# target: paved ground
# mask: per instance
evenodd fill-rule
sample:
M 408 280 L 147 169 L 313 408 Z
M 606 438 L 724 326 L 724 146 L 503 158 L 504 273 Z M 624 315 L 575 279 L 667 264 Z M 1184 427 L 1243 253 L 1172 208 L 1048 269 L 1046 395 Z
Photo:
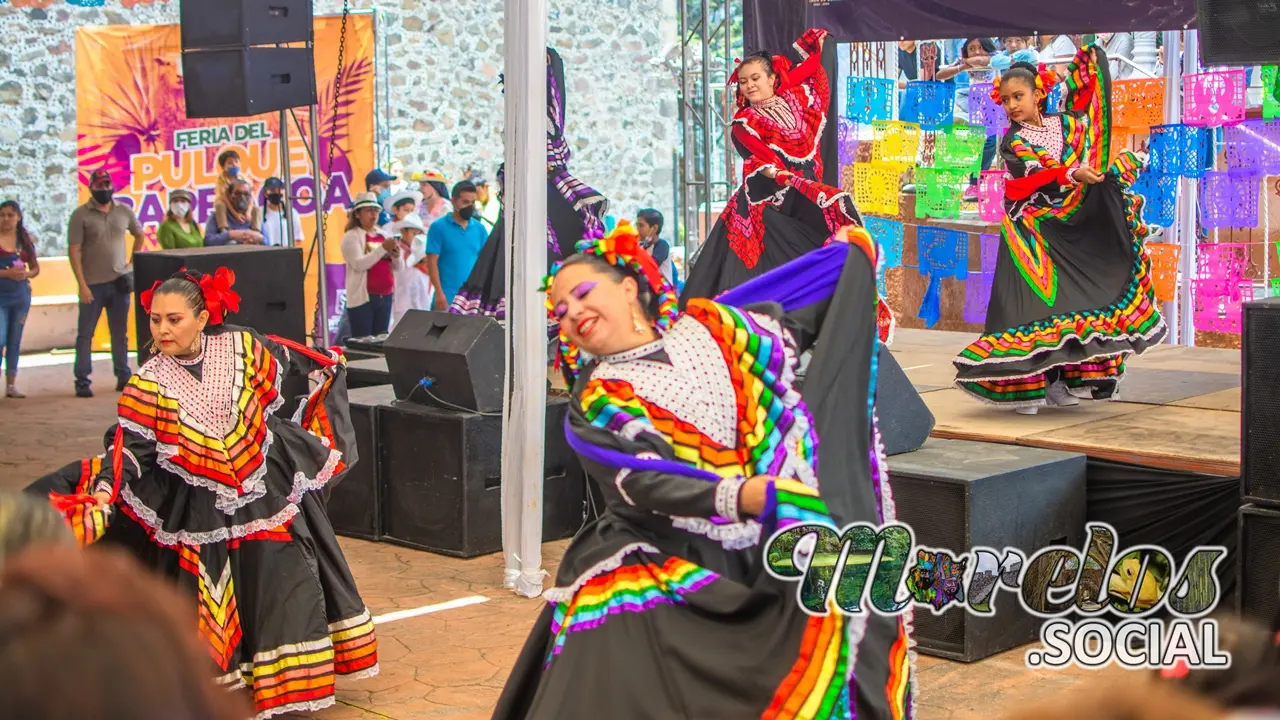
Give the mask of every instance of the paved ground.
M 475 596 L 489 598 L 488 602 L 380 624 L 382 674 L 378 677 L 345 685 L 340 693 L 340 706 L 314 716 L 322 720 L 393 718 L 397 720 L 478 720 L 488 717 L 526 634 L 542 605 L 540 601 L 516 597 L 501 587 L 501 556 L 457 560 L 391 546 L 344 539 L 342 543 L 370 611 L 377 615 Z M 0 400 L 4 429 L 0 436 L 0 487 L 20 488 L 41 474 L 80 457 L 100 452 L 104 431 L 113 419 L 115 395 L 108 362 L 95 363 L 98 396 L 88 401 L 72 397 L 71 365 L 25 368 L 21 374 L 22 387 L 30 396 L 24 400 Z M 972 720 L 996 718 L 1028 701 L 1057 694 L 1077 685 L 1086 674 L 1078 671 L 1030 671 L 1023 664 L 1021 652 L 1014 651 L 969 666 L 920 656 L 917 718 L 921 720 Z M 544 545 L 544 563 L 553 573 L 565 542 Z

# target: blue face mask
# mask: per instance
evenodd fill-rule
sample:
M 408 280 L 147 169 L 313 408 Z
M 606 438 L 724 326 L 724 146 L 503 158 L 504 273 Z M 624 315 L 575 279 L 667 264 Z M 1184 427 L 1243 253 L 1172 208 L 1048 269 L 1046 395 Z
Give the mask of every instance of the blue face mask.
M 391 190 L 388 188 L 383 188 L 377 195 L 377 199 L 379 203 L 383 203 L 389 198 L 391 194 Z
M 225 171 L 229 177 L 234 178 L 239 175 L 240 168 L 237 166 L 229 166 Z

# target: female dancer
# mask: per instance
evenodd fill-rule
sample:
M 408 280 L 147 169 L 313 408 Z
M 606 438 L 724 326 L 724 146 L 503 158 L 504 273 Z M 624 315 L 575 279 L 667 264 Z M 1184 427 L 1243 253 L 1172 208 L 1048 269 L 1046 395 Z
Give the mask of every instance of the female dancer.
M 547 179 L 548 222 L 547 235 L 548 267 L 552 267 L 590 231 L 602 229 L 608 202 L 603 196 L 571 175 L 567 167 L 571 153 L 565 136 L 565 86 L 563 61 L 555 50 L 547 48 L 547 100 L 548 104 Z M 450 311 L 459 314 L 481 314 L 503 319 L 506 311 L 506 264 L 504 215 L 500 214 L 478 258 L 470 276 L 453 300 Z M 498 177 L 500 203 L 504 170 L 499 168 Z
M 32 299 L 31 279 L 40 274 L 40 267 L 36 254 L 34 240 L 24 226 L 22 209 L 15 200 L 7 200 L 0 204 L 0 350 L 4 356 L 6 384 L 5 396 L 9 398 L 25 398 L 24 394 L 18 390 L 16 382 L 22 336 Z
M 736 148 L 745 159 L 743 184 L 735 192 L 692 264 L 681 300 L 712 297 L 823 245 L 837 228 L 862 222 L 851 196 L 839 189 L 836 134 L 828 119 L 836 117 L 836 94 L 831 92 L 831 79 L 834 75 L 835 47 L 824 47 L 827 31 L 809 30 L 794 46 L 804 61 L 794 69 L 786 58 L 757 52 L 742 62 L 729 81 L 737 84 L 737 111 L 732 123 L 732 137 Z
M 289 712 L 314 711 L 333 704 L 335 675 L 362 677 L 377 673 L 377 645 L 372 621 L 362 602 L 317 492 L 355 460 L 345 399 L 343 358 L 221 323 L 225 312 L 239 309 L 231 272 L 221 268 L 213 277 L 181 272 L 141 294 L 157 352 L 128 384 L 120 399 L 118 424 L 107 434 L 106 453 L 37 482 L 29 491 L 50 492 L 83 543 L 101 540 L 124 546 L 159 573 L 170 576 L 193 597 L 200 631 L 222 685 L 249 688 L 260 719 Z M 316 386 L 291 422 L 273 415 L 286 399 L 279 392 L 286 373 L 305 373 Z
M 586 718 L 612 715 L 672 719 L 735 718 L 904 718 L 910 710 L 909 615 L 845 614 L 829 605 L 825 615 L 810 615 L 797 601 L 797 587 L 764 570 L 764 547 L 773 528 L 787 527 L 798 505 L 807 505 L 806 523 L 886 522 L 894 513 L 871 407 L 876 349 L 875 248 L 863 230 L 724 296 L 725 304 L 696 298 L 678 315 L 676 293 L 626 222 L 609 236 L 584 242 L 549 281 L 548 307 L 559 322 L 563 367 L 575 382 L 565 433 L 605 499 L 605 511 L 573 540 L 560 566 L 556 583 L 499 701 L 494 718 Z M 793 388 L 795 359 L 820 336 L 805 387 L 807 401 Z M 818 465 L 816 435 L 821 435 L 823 455 Z
M 1012 65 L 995 89 L 1012 123 L 1000 147 L 1008 170 L 1002 243 L 993 281 L 984 334 L 956 357 L 957 386 L 981 401 L 1034 415 L 1041 405 L 1075 406 L 1079 397 L 1114 400 L 1128 354 L 1140 354 L 1163 339 L 1167 330 L 1156 303 L 1144 241 L 1149 232 L 1141 220 L 1141 198 L 1127 191 L 1140 165 L 1128 151 L 1111 163 L 1110 77 L 1105 52 L 1094 45 L 1077 53 L 1066 81 L 1068 111 L 1058 115 L 1045 113 L 1047 94 L 1054 82 L 1052 74 L 1022 62 Z

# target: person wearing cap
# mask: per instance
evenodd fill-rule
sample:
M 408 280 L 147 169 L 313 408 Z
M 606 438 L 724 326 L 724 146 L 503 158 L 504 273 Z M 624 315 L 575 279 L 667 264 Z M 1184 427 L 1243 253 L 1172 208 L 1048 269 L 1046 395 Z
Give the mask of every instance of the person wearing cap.
M 251 183 L 243 178 L 235 178 L 228 191 L 229 203 L 226 207 L 226 225 L 220 228 L 216 213 L 209 218 L 205 230 L 205 246 L 222 246 L 234 244 L 245 245 L 262 245 L 264 241 L 260 208 L 253 203 L 253 189 Z
M 429 227 L 432 223 L 453 211 L 452 205 L 449 201 L 449 195 L 446 177 L 440 172 L 436 170 L 429 170 L 424 172 L 415 174 L 411 179 L 418 182 L 423 201 L 418 205 L 418 213 L 425 225 Z
M 410 310 L 431 310 L 432 287 L 426 261 L 426 247 L 425 236 L 427 229 L 418 213 L 411 213 L 396 222 L 384 228 L 399 238 L 402 267 L 395 272 L 395 284 L 390 328 L 394 329 L 400 318 Z
M 262 218 L 262 230 L 264 237 L 264 245 L 289 247 L 290 241 L 285 209 L 286 196 L 284 182 L 279 177 L 271 177 L 264 184 L 264 202 Z M 302 229 L 299 215 L 295 211 L 287 214 L 292 221 L 294 242 L 302 242 Z
M 392 183 L 396 182 L 396 177 L 380 169 L 375 168 L 366 175 L 365 182 L 367 191 L 375 196 L 376 202 L 380 205 L 390 197 Z M 381 226 L 391 222 L 390 214 L 384 211 L 379 214 L 377 224 Z
M 128 363 L 127 323 L 133 284 L 133 268 L 125 247 L 124 235 L 133 235 L 133 253 L 141 252 L 144 236 L 142 226 L 131 208 L 114 200 L 114 185 L 110 174 L 102 169 L 92 172 L 89 183 L 91 198 L 72 213 L 68 228 L 69 261 L 78 284 L 80 301 L 74 370 L 76 397 L 91 397 L 92 339 L 102 312 L 106 310 L 110 332 L 114 374 L 117 379 L 117 392 L 123 389 L 133 374 Z
M 423 199 L 421 193 L 411 190 L 401 190 L 387 198 L 383 203 L 383 210 L 391 215 L 391 221 L 381 226 L 380 232 L 387 237 L 396 237 L 398 233 L 397 224 L 410 215 L 416 214 L 417 208 Z
M 358 194 L 349 210 L 346 231 L 341 240 L 341 250 L 346 267 L 345 286 L 347 304 L 346 313 L 350 329 L 350 337 L 359 338 L 385 334 L 389 329 L 395 282 L 395 271 L 403 265 L 398 240 L 378 235 L 377 220 L 382 208 L 375 194 L 368 192 Z
M 501 203 L 494 198 L 490 190 L 489 181 L 484 176 L 475 175 L 471 182 L 476 188 L 477 195 L 476 208 L 476 217 L 490 230 L 494 227 L 501 211 Z
M 158 228 L 156 238 L 161 249 L 171 250 L 203 247 L 204 241 L 200 228 L 193 218 L 194 199 L 192 194 L 183 188 L 170 191 L 169 200 L 169 207 L 164 220 Z
M 452 300 L 469 276 L 488 237 L 488 231 L 476 216 L 476 188 L 470 181 L 461 181 L 454 186 L 452 194 L 455 211 L 431 224 L 427 237 L 427 262 L 434 292 L 433 309 L 446 312 Z

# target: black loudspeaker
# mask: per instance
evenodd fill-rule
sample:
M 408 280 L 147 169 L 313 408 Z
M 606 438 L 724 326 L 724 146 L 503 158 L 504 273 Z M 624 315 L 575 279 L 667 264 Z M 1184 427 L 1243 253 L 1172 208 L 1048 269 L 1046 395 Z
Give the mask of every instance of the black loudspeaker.
M 890 456 L 916 451 L 924 445 L 935 425 L 934 416 L 893 355 L 885 345 L 881 344 L 878 356 L 876 384 L 876 415 L 886 454 Z
M 1197 23 L 1200 35 L 1202 59 L 1206 65 L 1264 65 L 1280 63 L 1280 35 L 1275 30 L 1280 27 L 1280 5 L 1274 0 L 1197 0 Z
M 213 118 L 249 116 L 315 104 L 317 100 L 313 50 L 306 48 L 243 47 L 183 52 L 182 58 L 186 116 L 190 118 Z
M 382 451 L 384 541 L 452 556 L 472 557 L 501 551 L 501 418 L 401 402 L 380 406 L 377 429 Z M 547 403 L 543 507 L 544 511 L 543 541 L 572 537 L 585 523 L 586 477 L 561 431 L 569 400 L 564 396 L 551 396 Z
M 1245 303 L 1243 310 L 1241 393 L 1241 456 L 1242 492 L 1245 502 L 1275 506 L 1280 505 L 1280 366 L 1275 359 L 1280 351 L 1280 297 Z
M 291 248 L 234 245 L 138 253 L 134 256 L 136 332 L 139 365 L 150 358 L 150 322 L 141 306 L 141 293 L 151 289 L 155 281 L 164 281 L 184 267 L 207 274 L 225 266 L 235 274 L 234 290 L 241 297 L 239 310 L 227 316 L 226 323 L 251 328 L 264 335 L 275 335 L 306 344 L 306 329 L 302 256 L 301 248 Z
M 948 550 L 957 556 L 979 546 L 996 550 L 1015 548 L 1027 555 L 1052 544 L 1083 548 L 1086 531 L 1086 459 L 1084 455 L 1017 446 L 930 438 L 919 451 L 889 458 L 890 480 L 899 521 L 911 526 L 917 546 Z M 913 617 L 919 652 L 969 663 L 1038 640 L 1042 620 L 1025 612 L 1013 591 L 1001 588 L 993 598 L 994 616 L 976 616 L 963 607 L 950 607 L 939 616 L 918 607 Z
M 235 46 L 269 45 L 311 41 L 313 29 L 312 0 L 180 0 L 180 22 L 181 44 L 184 51 Z
M 503 405 L 504 346 L 502 327 L 491 317 L 411 310 L 400 320 L 383 345 L 397 398 L 440 407 L 453 407 L 481 413 L 501 412 Z M 431 379 L 430 387 L 421 387 L 423 379 Z
M 384 356 L 358 360 L 352 360 L 348 355 L 348 366 L 347 380 L 349 388 L 363 388 L 381 386 L 391 386 L 391 375 L 387 368 L 387 362 Z
M 334 487 L 327 501 L 328 515 L 335 532 L 341 535 L 376 541 L 383 536 L 382 504 L 382 448 L 379 438 L 378 416 L 380 408 L 388 407 L 396 399 L 390 384 L 349 390 L 348 395 L 351 417 L 356 436 L 358 461 Z
M 1280 618 L 1280 510 L 1261 508 L 1255 505 L 1246 505 L 1239 510 L 1239 540 L 1236 560 L 1238 577 L 1237 594 L 1238 609 L 1244 618 L 1261 623 L 1266 627 L 1273 627 Z

